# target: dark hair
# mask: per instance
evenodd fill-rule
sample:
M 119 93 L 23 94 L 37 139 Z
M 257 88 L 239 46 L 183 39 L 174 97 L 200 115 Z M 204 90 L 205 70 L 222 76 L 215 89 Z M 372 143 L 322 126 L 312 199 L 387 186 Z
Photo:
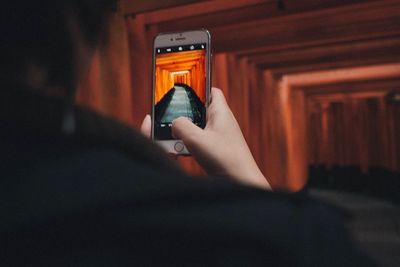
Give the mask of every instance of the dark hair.
M 104 21 L 113 1 L 107 0 L 48 0 L 22 1 L 15 0 L 3 2 L 1 6 L 0 17 L 1 30 L 0 37 L 0 53 L 2 59 L 0 65 L 0 83 L 7 83 L 7 81 L 17 81 L 19 78 L 21 67 L 30 61 L 44 65 L 49 72 L 49 80 L 56 85 L 67 87 L 74 75 L 73 41 L 68 28 L 69 19 L 75 19 L 82 32 L 86 42 L 93 45 L 96 41 L 99 32 L 102 28 Z

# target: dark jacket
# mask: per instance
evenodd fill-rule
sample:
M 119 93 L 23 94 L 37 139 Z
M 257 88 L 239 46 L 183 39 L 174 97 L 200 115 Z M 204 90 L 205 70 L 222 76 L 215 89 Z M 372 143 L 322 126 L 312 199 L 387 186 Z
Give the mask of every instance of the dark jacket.
M 129 127 L 84 109 L 76 108 L 74 112 L 76 127 L 73 134 L 67 136 L 60 131 L 64 108 L 62 101 L 19 91 L 2 91 L 0 103 L 1 132 L 0 141 L 0 266 L 11 266 L 214 266 L 367 266 L 368 262 L 354 249 L 337 215 L 322 204 L 300 194 L 271 193 L 232 183 L 221 177 L 195 178 L 187 176 L 162 151 Z

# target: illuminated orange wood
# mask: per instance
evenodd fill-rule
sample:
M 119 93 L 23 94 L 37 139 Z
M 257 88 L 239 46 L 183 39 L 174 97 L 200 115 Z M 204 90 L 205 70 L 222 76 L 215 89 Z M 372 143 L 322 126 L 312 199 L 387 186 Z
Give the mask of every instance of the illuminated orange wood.
M 253 0 L 234 0 L 230 1 L 207 1 L 125 17 L 129 38 L 129 55 L 115 45 L 118 40 L 126 40 L 117 36 L 121 31 L 116 29 L 112 44 L 104 43 L 102 48 L 96 52 L 89 76 L 83 87 L 91 90 L 79 91 L 81 102 L 105 113 L 127 120 L 131 115 L 134 126 L 139 127 L 144 115 L 150 112 L 151 90 L 151 59 L 153 38 L 159 32 L 208 27 L 213 37 L 214 63 L 212 79 L 215 86 L 221 87 L 240 125 L 258 164 L 275 188 L 298 190 L 306 182 L 308 164 L 339 165 L 358 165 L 365 171 L 376 165 L 391 170 L 400 170 L 400 112 L 398 106 L 388 105 L 383 98 L 386 93 L 400 87 L 400 26 L 399 22 L 400 4 L 399 0 L 325 0 L 286 1 L 285 10 L 278 9 L 275 1 Z M 163 87 L 168 88 L 175 82 L 183 82 L 195 88 L 196 74 L 200 66 L 192 60 L 156 69 L 157 77 L 164 77 Z M 122 78 L 129 71 L 132 82 L 110 83 L 105 73 L 110 72 L 109 66 L 115 66 Z M 191 158 L 179 159 L 186 170 L 197 175 L 202 170 Z M 130 60 L 130 70 L 126 66 L 125 62 L 117 67 L 118 59 L 121 55 Z M 124 87 L 115 91 L 107 89 L 115 85 Z M 113 59 L 103 57 L 108 49 Z M 178 73 L 180 68 L 186 69 L 189 73 Z M 129 100 L 132 106 L 126 109 Z
M 101 41 L 95 51 L 86 77 L 81 82 L 77 90 L 76 100 L 79 105 L 83 105 L 103 114 L 110 116 L 122 121 L 127 124 L 134 125 L 134 121 L 132 99 L 132 84 L 130 54 L 128 42 L 128 34 L 124 18 L 119 12 L 114 12 L 108 19 Z
M 157 55 L 156 64 L 155 93 L 155 104 L 159 102 L 164 95 L 173 87 L 178 78 L 185 74 L 183 79 L 187 80 L 186 84 L 192 88 L 203 103 L 205 103 L 205 63 L 205 50 L 196 50 L 192 51 L 187 51 L 161 54 Z

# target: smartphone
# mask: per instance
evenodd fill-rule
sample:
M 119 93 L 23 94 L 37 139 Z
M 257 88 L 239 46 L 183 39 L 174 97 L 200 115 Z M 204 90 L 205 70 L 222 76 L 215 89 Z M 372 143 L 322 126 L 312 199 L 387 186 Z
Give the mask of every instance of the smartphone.
M 186 155 L 190 154 L 185 145 L 181 140 L 177 140 L 173 138 L 171 129 L 173 120 L 182 116 L 186 117 L 199 127 L 204 128 L 206 124 L 206 110 L 209 103 L 210 91 L 211 41 L 210 33 L 205 29 L 191 31 L 172 33 L 164 33 L 157 35 L 154 40 L 153 57 L 153 82 L 152 105 L 152 128 L 151 135 L 153 140 L 164 148 L 168 153 Z

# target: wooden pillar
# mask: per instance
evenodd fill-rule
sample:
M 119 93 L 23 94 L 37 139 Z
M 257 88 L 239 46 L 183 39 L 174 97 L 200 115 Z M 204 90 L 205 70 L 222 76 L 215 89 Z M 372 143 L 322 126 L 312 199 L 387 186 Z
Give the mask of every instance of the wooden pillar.
M 351 96 L 348 96 L 343 104 L 345 104 L 344 109 L 345 114 L 344 119 L 344 142 L 345 144 L 344 149 L 345 157 L 344 162 L 345 160 L 345 165 L 352 166 L 359 165 L 358 155 L 359 147 L 359 135 L 361 134 L 360 130 L 360 126 L 358 117 L 359 101 Z
M 136 128 L 139 128 L 146 114 L 151 114 L 152 76 L 152 45 L 147 34 L 143 16 L 140 15 L 136 16 L 126 16 L 126 24 L 128 29 L 129 37 L 130 58 L 132 63 L 131 66 L 132 88 L 131 86 L 132 98 L 131 96 L 133 119 L 133 123 Z
M 385 169 L 391 169 L 390 162 L 390 146 L 388 130 L 388 123 L 387 108 L 387 104 L 384 97 L 382 96 L 378 98 L 378 116 L 380 133 L 381 143 L 381 151 L 382 155 L 381 164 Z
M 360 100 L 359 110 L 360 130 L 361 134 L 359 136 L 359 160 L 360 168 L 363 173 L 367 173 L 369 168 L 369 152 L 368 145 L 369 136 L 368 127 L 367 123 L 369 119 L 367 113 L 368 115 L 368 109 L 367 104 L 365 99 Z
M 307 116 L 307 123 L 306 121 L 307 129 L 307 138 L 306 143 L 308 147 L 308 164 L 310 165 L 317 166 L 321 164 L 320 153 L 319 153 L 321 145 L 321 109 L 319 103 L 312 99 L 307 99 L 307 108 L 306 112 Z
M 238 122 L 243 134 L 247 141 L 250 139 L 250 130 L 251 126 L 250 117 L 250 87 L 252 76 L 257 75 L 251 71 L 251 66 L 246 58 L 241 59 L 232 54 L 218 55 L 214 61 L 215 70 L 213 71 L 214 81 L 223 84 L 223 90 L 229 105 Z
M 250 148 L 257 163 L 263 172 L 264 160 L 266 152 L 266 142 L 265 142 L 268 137 L 263 135 L 262 129 L 264 122 L 263 113 L 261 112 L 265 109 L 267 100 L 265 98 L 265 88 L 263 76 L 262 71 L 257 68 L 254 64 L 249 64 L 249 68 L 251 75 L 249 79 L 249 140 L 248 138 Z
M 131 89 L 131 77 L 130 75 L 131 63 L 129 59 L 129 52 L 127 31 L 123 16 L 119 12 L 115 12 L 108 17 L 106 26 L 104 32 L 101 36 L 98 46 L 95 51 L 88 71 L 86 79 L 83 79 L 77 90 L 77 104 L 91 108 L 98 112 L 111 116 L 128 124 L 132 125 L 133 120 L 132 116 Z
M 264 71 L 263 75 L 265 88 L 264 89 L 264 93 L 262 115 L 263 120 L 262 124 L 261 133 L 265 138 L 264 147 L 265 148 L 264 155 L 264 162 L 262 169 L 264 173 L 268 178 L 273 188 L 277 188 L 286 189 L 287 167 L 287 154 L 286 152 L 287 148 L 286 137 L 284 129 L 283 114 L 281 102 L 281 95 L 279 91 L 279 86 L 273 75 L 270 71 Z
M 400 118 L 400 105 L 389 105 L 387 109 L 388 130 L 389 140 L 390 148 L 389 146 L 390 160 L 390 169 L 393 171 L 400 171 L 400 126 L 399 128 L 400 124 L 399 122 Z
M 222 90 L 228 102 L 229 100 L 229 81 L 228 58 L 228 54 L 224 53 L 218 53 L 213 56 L 212 71 L 212 86 L 216 87 Z
M 329 148 L 330 150 L 329 141 L 329 119 L 330 103 L 327 101 L 321 103 L 321 109 L 322 113 L 321 118 L 321 147 L 320 149 L 321 161 L 324 165 L 329 167 L 330 160 L 329 159 Z
M 308 164 L 306 140 L 306 135 L 307 131 L 306 127 L 305 100 L 304 93 L 302 90 L 288 87 L 289 100 L 288 105 L 289 106 L 283 107 L 288 111 L 285 130 L 286 129 L 288 161 L 287 164 L 288 173 L 286 186 L 291 190 L 296 191 L 302 189 L 307 182 L 308 174 Z

